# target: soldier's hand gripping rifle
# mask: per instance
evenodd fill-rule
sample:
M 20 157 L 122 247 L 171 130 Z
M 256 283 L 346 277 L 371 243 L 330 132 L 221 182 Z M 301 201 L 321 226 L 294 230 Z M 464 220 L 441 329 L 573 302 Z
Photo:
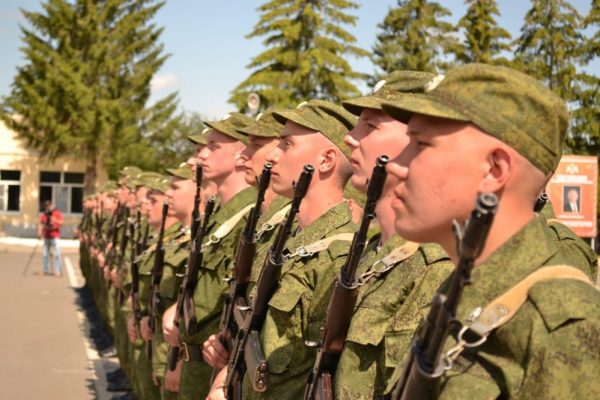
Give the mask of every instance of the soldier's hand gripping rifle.
M 457 239 L 457 245 L 459 261 L 455 270 L 448 290 L 446 294 L 438 293 L 434 296 L 428 316 L 413 342 L 410 359 L 405 368 L 402 378 L 392 393 L 392 398 L 405 400 L 414 399 L 426 400 L 438 398 L 440 378 L 451 365 L 450 355 L 442 355 L 446 341 L 452 326 L 457 324 L 456 315 L 457 309 L 465 286 L 471 283 L 470 278 L 474 263 L 483 250 L 498 204 L 497 196 L 492 193 L 485 193 L 478 196 L 476 207 L 463 230 L 455 221 L 453 226 Z
M 320 347 L 313 368 L 309 374 L 304 396 L 304 400 L 324 400 L 333 399 L 333 380 L 353 314 L 359 291 L 359 286 L 355 277 L 356 271 L 368 239 L 368 230 L 371 222 L 375 217 L 375 207 L 381 196 L 387 175 L 385 167 L 388 162 L 388 156 L 380 156 L 377 160 L 368 184 L 366 201 L 362 220 L 359 229 L 354 235 L 346 261 L 336 281 L 333 293 L 328 308 Z
M 258 184 L 258 193 L 255 205 L 250 211 L 247 222 L 237 247 L 235 264 L 233 272 L 233 276 L 229 281 L 229 287 L 227 296 L 224 304 L 219 327 L 220 337 L 227 349 L 231 350 L 233 346 L 233 340 L 237 332 L 238 328 L 234 315 L 234 309 L 247 308 L 246 297 L 246 293 L 251 274 L 251 270 L 256 251 L 256 227 L 261 214 L 262 205 L 264 201 L 265 194 L 269 186 L 271 174 L 272 164 L 268 162 L 264 165 L 261 175 L 257 180 Z
M 242 399 L 242 384 L 244 376 L 247 370 L 253 389 L 258 392 L 264 392 L 267 388 L 268 366 L 262 350 L 260 339 L 260 332 L 264 323 L 268 309 L 268 303 L 276 289 L 281 275 L 281 268 L 285 260 L 283 256 L 285 244 L 291 233 L 294 221 L 302 200 L 306 194 L 315 169 L 310 165 L 305 165 L 303 171 L 295 185 L 294 197 L 292 201 L 290 210 L 285 221 L 281 224 L 265 259 L 256 287 L 256 291 L 250 308 L 245 315 L 235 315 L 235 319 L 244 318 L 238 324 L 238 330 L 233 345 L 229 360 L 225 384 L 226 398 L 235 400 Z M 237 314 L 242 310 L 234 306 L 233 312 Z
M 151 282 L 149 303 L 148 310 L 148 322 L 151 333 L 154 333 L 156 325 L 156 319 L 159 314 L 158 309 L 160 306 L 160 283 L 163 271 L 165 250 L 163 244 L 166 220 L 169 206 L 167 201 L 164 201 L 162 209 L 162 216 L 160 228 L 156 246 L 154 264 L 151 277 Z M 145 352 L 148 360 L 152 360 L 152 340 L 146 341 Z
M 186 274 L 181 284 L 176 304 L 176 308 L 174 318 L 174 324 L 179 327 L 181 319 L 183 318 L 187 334 L 192 335 L 196 333 L 197 327 L 197 323 L 195 315 L 195 306 L 193 298 L 194 292 L 197 285 L 198 272 L 203 260 L 202 245 L 207 232 L 208 225 L 216 204 L 216 196 L 211 196 L 208 200 L 205 209 L 204 218 L 202 223 L 197 230 L 196 236 L 193 239 L 191 248 L 186 267 Z M 175 370 L 180 353 L 180 346 L 170 346 L 167 355 L 167 365 L 170 371 Z

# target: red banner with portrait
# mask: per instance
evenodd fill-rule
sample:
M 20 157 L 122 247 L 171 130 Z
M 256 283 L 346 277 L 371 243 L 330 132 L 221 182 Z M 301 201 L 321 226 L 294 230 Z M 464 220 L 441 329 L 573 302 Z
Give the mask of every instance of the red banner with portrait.
M 558 219 L 573 230 L 579 237 L 592 238 L 597 235 L 597 208 L 598 162 L 598 158 L 593 156 L 586 156 L 564 155 L 561 159 L 559 165 L 547 187 L 547 191 L 553 206 L 553 211 Z

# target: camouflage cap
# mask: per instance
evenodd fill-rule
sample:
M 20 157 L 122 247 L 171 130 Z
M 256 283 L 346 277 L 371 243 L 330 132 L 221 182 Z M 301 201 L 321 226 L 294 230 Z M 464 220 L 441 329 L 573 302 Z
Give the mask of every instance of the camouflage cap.
M 268 137 L 273 138 L 278 137 L 283 129 L 284 124 L 279 121 L 275 118 L 273 114 L 273 110 L 268 110 L 263 113 L 258 114 L 255 119 L 256 123 L 243 128 L 238 129 L 239 132 L 245 135 L 249 135 L 261 137 Z
M 311 100 L 307 102 L 300 103 L 296 109 L 286 110 L 277 110 L 273 112 L 274 117 L 280 122 L 285 124 L 288 120 L 312 130 L 320 132 L 339 148 L 342 153 L 349 159 L 351 155 L 350 149 L 343 142 L 344 136 L 357 125 L 357 117 L 344 109 L 343 107 L 328 101 L 320 100 Z
M 142 172 L 142 171 L 139 167 L 133 166 L 126 166 L 120 171 L 119 172 L 119 176 L 135 176 Z
M 197 134 L 188 136 L 188 140 L 195 144 L 203 145 L 207 145 L 207 138 L 209 131 L 210 133 L 210 128 L 204 128 L 200 134 Z
M 489 134 L 510 145 L 544 173 L 550 173 L 554 171 L 560 159 L 568 121 L 567 111 L 564 101 L 549 89 L 530 76 L 509 68 L 480 64 L 469 64 L 450 71 L 446 76 L 438 75 L 425 90 L 425 94 L 406 95 L 397 100 L 383 105 L 384 110 L 393 117 L 402 116 L 407 112 L 462 121 L 471 122 Z
M 99 192 L 111 193 L 117 191 L 118 187 L 117 183 L 113 180 L 109 180 L 100 188 Z
M 364 108 L 382 110 L 382 104 L 385 102 L 395 101 L 405 93 L 423 93 L 426 86 L 436 76 L 432 73 L 415 71 L 394 71 L 383 80 L 376 83 L 373 88 L 372 95 L 348 100 L 341 103 L 347 110 L 356 115 L 360 115 Z M 408 123 L 408 114 L 404 120 L 399 119 L 401 122 Z
M 254 119 L 238 112 L 233 112 L 226 115 L 219 121 L 211 121 L 205 122 L 205 125 L 219 132 L 247 144 L 247 136 L 239 132 L 238 129 L 244 128 L 255 123 Z
M 165 175 L 160 174 L 156 173 L 154 175 L 147 177 L 146 184 L 145 186 L 151 191 L 166 193 L 169 188 L 170 188 L 171 178 Z
M 174 168 L 166 169 L 167 174 L 173 177 L 182 179 L 187 180 L 193 180 L 193 175 L 192 168 L 187 162 L 183 162 L 176 168 Z

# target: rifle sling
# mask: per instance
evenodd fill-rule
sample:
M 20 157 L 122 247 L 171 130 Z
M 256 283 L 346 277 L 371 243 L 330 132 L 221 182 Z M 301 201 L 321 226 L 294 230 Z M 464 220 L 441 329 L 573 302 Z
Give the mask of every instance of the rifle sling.
M 272 216 L 268 221 L 264 223 L 261 227 L 256 233 L 256 238 L 259 239 L 264 233 L 272 230 L 284 221 L 288 213 L 291 208 L 291 204 L 288 204 Z
M 594 286 L 588 277 L 580 270 L 570 266 L 564 265 L 559 265 L 540 268 L 526 277 L 511 288 L 495 299 L 482 309 L 481 313 L 474 318 L 469 318 L 469 322 L 466 326 L 472 331 L 485 338 L 492 331 L 507 323 L 518 311 L 527 299 L 529 290 L 536 284 L 545 280 L 558 279 L 572 279 L 581 281 Z M 477 309 L 472 315 L 476 314 Z
M 297 248 L 284 255 L 284 258 L 286 261 L 292 258 L 300 258 L 309 257 L 318 252 L 328 249 L 331 244 L 336 241 L 346 241 L 351 242 L 354 236 L 354 233 L 340 233 L 324 239 L 319 240 L 307 245 L 297 247 Z
M 227 220 L 216 229 L 214 233 L 210 234 L 208 240 L 202 246 L 202 250 L 203 250 L 212 245 L 218 243 L 222 239 L 227 236 L 242 219 L 254 206 L 254 204 L 249 204 L 237 213 Z

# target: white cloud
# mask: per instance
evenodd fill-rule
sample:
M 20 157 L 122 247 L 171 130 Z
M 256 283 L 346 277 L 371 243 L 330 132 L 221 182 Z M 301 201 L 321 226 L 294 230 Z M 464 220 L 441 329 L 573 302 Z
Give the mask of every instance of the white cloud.
M 167 73 L 162 75 L 156 75 L 152 78 L 151 83 L 151 88 L 153 92 L 159 91 L 167 89 L 173 89 L 178 87 L 179 83 L 179 79 L 175 73 Z

